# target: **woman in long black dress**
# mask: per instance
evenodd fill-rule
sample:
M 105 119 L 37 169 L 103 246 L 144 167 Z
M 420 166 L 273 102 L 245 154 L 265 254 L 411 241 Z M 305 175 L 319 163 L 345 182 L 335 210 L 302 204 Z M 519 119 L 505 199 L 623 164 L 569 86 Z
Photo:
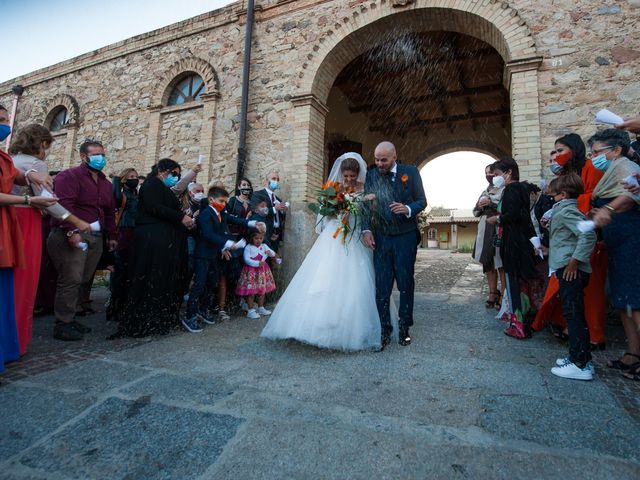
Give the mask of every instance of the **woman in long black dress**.
M 153 334 L 167 334 L 173 326 L 179 325 L 179 316 L 180 298 L 186 272 L 186 230 L 193 227 L 193 219 L 183 212 L 179 201 L 171 189 L 180 178 L 181 169 L 178 163 L 170 159 L 162 159 L 153 168 L 140 190 L 137 217 L 129 270 L 130 286 L 124 314 L 121 319 L 119 331 L 115 336 L 133 336 L 138 337 Z
M 498 215 L 487 219 L 487 223 L 497 225 L 500 246 L 500 250 L 507 281 L 507 288 L 511 310 L 510 324 L 504 333 L 515 338 L 523 339 L 531 336 L 531 325 L 533 318 L 530 300 L 523 303 L 521 295 L 523 286 L 529 281 L 538 278 L 535 263 L 535 253 L 529 238 L 536 236 L 530 214 L 530 199 L 528 190 L 519 180 L 519 167 L 513 158 L 505 157 L 494 164 L 494 173 L 496 177 L 503 177 L 505 186 L 503 195 L 498 207 Z

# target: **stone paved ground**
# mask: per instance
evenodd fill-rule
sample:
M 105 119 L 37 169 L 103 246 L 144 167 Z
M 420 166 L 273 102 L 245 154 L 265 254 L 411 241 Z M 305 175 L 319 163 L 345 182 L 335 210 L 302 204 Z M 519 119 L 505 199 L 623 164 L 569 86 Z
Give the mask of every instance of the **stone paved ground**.
M 141 341 L 104 342 L 103 338 L 113 327 L 103 325 L 98 316 L 87 321 L 98 330 L 82 344 L 67 345 L 49 341 L 47 319 L 39 319 L 31 355 L 10 367 L 0 388 L 0 479 L 197 479 L 311 478 L 318 479 L 423 478 L 564 478 L 635 479 L 640 477 L 640 427 L 631 415 L 637 416 L 639 388 L 600 368 L 605 355 L 597 353 L 598 379 L 588 384 L 553 378 L 548 367 L 566 350 L 544 333 L 527 342 L 517 342 L 502 335 L 502 326 L 483 306 L 481 271 L 468 263 L 468 256 L 422 250 L 418 262 L 418 288 L 413 345 L 405 348 L 392 344 L 385 352 L 338 353 L 289 342 L 269 342 L 258 337 L 263 323 L 242 318 L 206 329 L 202 335 L 181 334 Z

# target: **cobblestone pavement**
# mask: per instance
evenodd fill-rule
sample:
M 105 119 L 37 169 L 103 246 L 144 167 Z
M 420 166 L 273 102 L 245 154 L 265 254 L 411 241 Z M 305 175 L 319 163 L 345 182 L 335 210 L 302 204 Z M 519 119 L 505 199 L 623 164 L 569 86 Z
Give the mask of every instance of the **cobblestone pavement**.
M 566 478 L 578 471 L 583 479 L 637 479 L 640 475 L 639 387 L 602 366 L 622 351 L 620 330 L 614 321 L 609 327 L 609 351 L 595 353 L 597 379 L 587 383 L 557 379 L 548 372 L 555 358 L 565 355 L 565 347 L 544 331 L 525 343 L 503 336 L 503 325 L 483 307 L 485 290 L 480 267 L 469 265 L 469 256 L 440 251 L 420 251 L 417 265 L 416 326 L 412 329 L 413 345 L 404 348 L 394 344 L 383 352 L 343 353 L 318 349 L 293 342 L 271 342 L 258 337 L 264 322 L 240 318 L 208 328 L 200 335 L 177 332 L 167 337 L 109 342 L 104 338 L 116 328 L 104 322 L 99 313 L 85 321 L 95 329 L 84 342 L 68 344 L 50 340 L 52 317 L 36 319 L 36 337 L 27 356 L 10 366 L 0 385 L 0 479 L 197 479 L 310 478 L 318 479 L 423 478 Z M 105 290 L 94 291 L 98 306 L 104 301 Z

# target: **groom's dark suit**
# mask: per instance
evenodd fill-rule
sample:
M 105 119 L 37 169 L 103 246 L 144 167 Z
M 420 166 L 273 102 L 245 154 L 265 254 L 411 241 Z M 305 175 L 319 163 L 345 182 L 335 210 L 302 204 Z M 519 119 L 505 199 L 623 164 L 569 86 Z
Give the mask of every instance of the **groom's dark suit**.
M 383 174 L 376 168 L 369 171 L 366 178 L 365 193 L 375 193 L 376 199 L 363 223 L 363 232 L 368 230 L 373 233 L 376 245 L 374 252 L 374 265 L 376 280 L 376 301 L 383 335 L 389 335 L 392 329 L 390 318 L 390 298 L 395 280 L 400 292 L 399 319 L 399 327 L 408 329 L 413 323 L 414 283 L 414 269 L 419 235 L 418 230 L 417 216 L 426 206 L 426 199 L 420 175 L 416 167 L 396 163 L 396 173 Z M 410 208 L 410 215 L 392 213 L 389 206 L 393 202 L 399 202 Z

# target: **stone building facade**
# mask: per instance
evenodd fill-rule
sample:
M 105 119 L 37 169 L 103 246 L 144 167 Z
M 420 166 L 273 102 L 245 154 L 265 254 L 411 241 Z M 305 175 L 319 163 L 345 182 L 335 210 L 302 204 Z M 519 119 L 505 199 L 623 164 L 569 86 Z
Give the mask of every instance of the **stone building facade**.
M 594 113 L 604 106 L 622 115 L 637 114 L 640 97 L 640 34 L 640 1 L 566 0 L 258 0 L 253 33 L 248 122 L 248 176 L 259 184 L 264 170 L 277 166 L 284 180 L 283 195 L 292 203 L 287 244 L 303 247 L 287 249 L 289 269 L 298 265 L 314 236 L 305 204 L 320 183 L 333 157 L 346 148 L 357 148 L 371 161 L 375 143 L 385 138 L 396 142 L 403 161 L 421 166 L 439 154 L 468 148 L 496 155 L 511 154 L 517 159 L 525 177 L 535 179 L 545 174 L 546 157 L 556 137 L 571 130 L 586 136 L 594 131 Z M 202 176 L 232 185 L 236 173 L 246 1 L 239 1 L 224 8 L 114 44 L 73 59 L 0 84 L 0 103 L 10 108 L 15 99 L 10 87 L 19 84 L 25 87 L 16 111 L 16 127 L 33 122 L 56 126 L 54 145 L 49 158 L 51 168 L 62 169 L 78 162 L 77 146 L 86 136 L 100 139 L 106 147 L 113 171 L 132 165 L 145 173 L 158 158 L 168 156 L 188 165 L 202 153 L 207 159 Z M 192 80 L 204 83 L 194 100 L 176 101 L 176 91 Z

